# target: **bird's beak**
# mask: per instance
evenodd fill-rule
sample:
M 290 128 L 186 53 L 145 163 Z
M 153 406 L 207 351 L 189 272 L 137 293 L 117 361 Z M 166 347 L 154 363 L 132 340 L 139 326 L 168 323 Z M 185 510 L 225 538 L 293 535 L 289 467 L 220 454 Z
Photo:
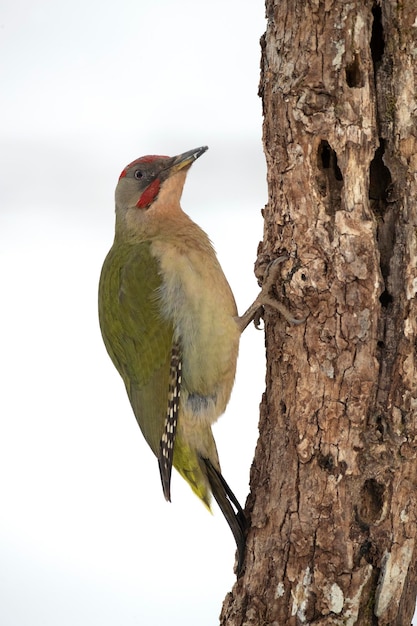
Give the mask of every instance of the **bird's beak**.
M 208 150 L 208 146 L 203 146 L 198 148 L 190 150 L 179 155 L 175 157 L 173 157 L 173 161 L 170 167 L 170 175 L 174 174 L 180 170 L 188 167 L 198 158 L 205 152 Z

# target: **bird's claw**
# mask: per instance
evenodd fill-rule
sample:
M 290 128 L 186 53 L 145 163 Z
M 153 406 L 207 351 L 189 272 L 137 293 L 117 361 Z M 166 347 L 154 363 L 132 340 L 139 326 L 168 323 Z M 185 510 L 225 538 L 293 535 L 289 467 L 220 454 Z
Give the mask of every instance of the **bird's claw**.
M 253 321 L 254 326 L 257 330 L 261 330 L 260 322 L 263 318 L 264 312 L 264 307 L 260 306 L 254 314 Z
M 283 254 L 273 260 L 268 264 L 264 273 L 264 278 L 261 291 L 256 300 L 242 316 L 237 318 L 242 333 L 252 320 L 256 328 L 260 329 L 260 320 L 263 316 L 265 304 L 275 309 L 290 323 L 294 325 L 302 324 L 306 318 L 304 317 L 300 319 L 294 318 L 286 306 L 269 293 L 277 280 L 280 264 L 289 259 L 289 254 Z

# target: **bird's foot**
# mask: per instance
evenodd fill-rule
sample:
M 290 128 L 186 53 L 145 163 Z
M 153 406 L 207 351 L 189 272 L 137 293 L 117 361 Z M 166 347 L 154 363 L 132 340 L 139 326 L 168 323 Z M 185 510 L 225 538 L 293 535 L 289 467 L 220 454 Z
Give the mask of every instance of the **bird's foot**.
M 276 283 L 280 270 L 281 263 L 288 260 L 289 256 L 285 254 L 276 258 L 267 265 L 264 276 L 261 292 L 253 303 L 242 316 L 236 319 L 242 333 L 252 320 L 257 328 L 259 328 L 260 321 L 264 313 L 264 306 L 266 305 L 271 307 L 278 311 L 289 323 L 297 325 L 302 324 L 306 318 L 304 317 L 300 319 L 294 318 L 288 308 L 278 300 L 271 293 L 273 287 Z

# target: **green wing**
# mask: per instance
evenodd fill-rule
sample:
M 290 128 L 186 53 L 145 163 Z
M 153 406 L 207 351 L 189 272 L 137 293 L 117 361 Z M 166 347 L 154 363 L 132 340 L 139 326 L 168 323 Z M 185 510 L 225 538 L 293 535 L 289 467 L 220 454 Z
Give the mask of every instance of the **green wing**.
M 162 319 L 159 312 L 157 295 L 161 282 L 158 264 L 155 258 L 151 255 L 149 243 L 145 242 L 136 245 L 115 244 L 110 251 L 104 263 L 100 280 L 99 295 L 99 313 L 101 330 L 107 350 L 115 366 L 123 378 L 134 413 L 144 436 L 154 453 L 158 456 L 166 416 L 171 354 L 173 342 L 173 328 L 167 321 Z
M 134 413 L 144 436 L 153 451 L 158 458 L 165 497 L 170 500 L 170 483 L 172 463 L 202 501 L 210 508 L 210 488 L 213 493 L 235 536 L 239 554 L 238 567 L 239 572 L 243 561 L 246 526 L 244 513 L 221 474 L 214 440 L 210 427 L 206 424 L 193 423 L 193 429 L 198 432 L 207 454 L 207 459 L 195 447 L 196 431 L 189 442 L 184 428 L 176 429 L 179 408 L 179 396 L 181 384 L 181 348 L 173 343 L 173 326 L 161 317 L 158 305 L 158 290 L 161 285 L 158 262 L 151 254 L 149 242 L 134 245 L 114 244 L 104 263 L 100 279 L 99 292 L 99 314 L 101 331 L 108 353 L 124 381 Z

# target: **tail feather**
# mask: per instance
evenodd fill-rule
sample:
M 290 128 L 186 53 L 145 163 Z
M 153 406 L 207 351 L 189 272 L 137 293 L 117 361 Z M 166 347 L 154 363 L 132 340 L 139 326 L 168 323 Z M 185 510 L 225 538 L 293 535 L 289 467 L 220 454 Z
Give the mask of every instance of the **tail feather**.
M 215 468 L 209 459 L 203 458 L 207 471 L 207 475 L 213 495 L 223 514 L 234 536 L 236 542 L 238 555 L 237 574 L 239 576 L 242 569 L 244 557 L 247 526 L 247 521 L 243 510 L 232 491 L 220 472 Z

